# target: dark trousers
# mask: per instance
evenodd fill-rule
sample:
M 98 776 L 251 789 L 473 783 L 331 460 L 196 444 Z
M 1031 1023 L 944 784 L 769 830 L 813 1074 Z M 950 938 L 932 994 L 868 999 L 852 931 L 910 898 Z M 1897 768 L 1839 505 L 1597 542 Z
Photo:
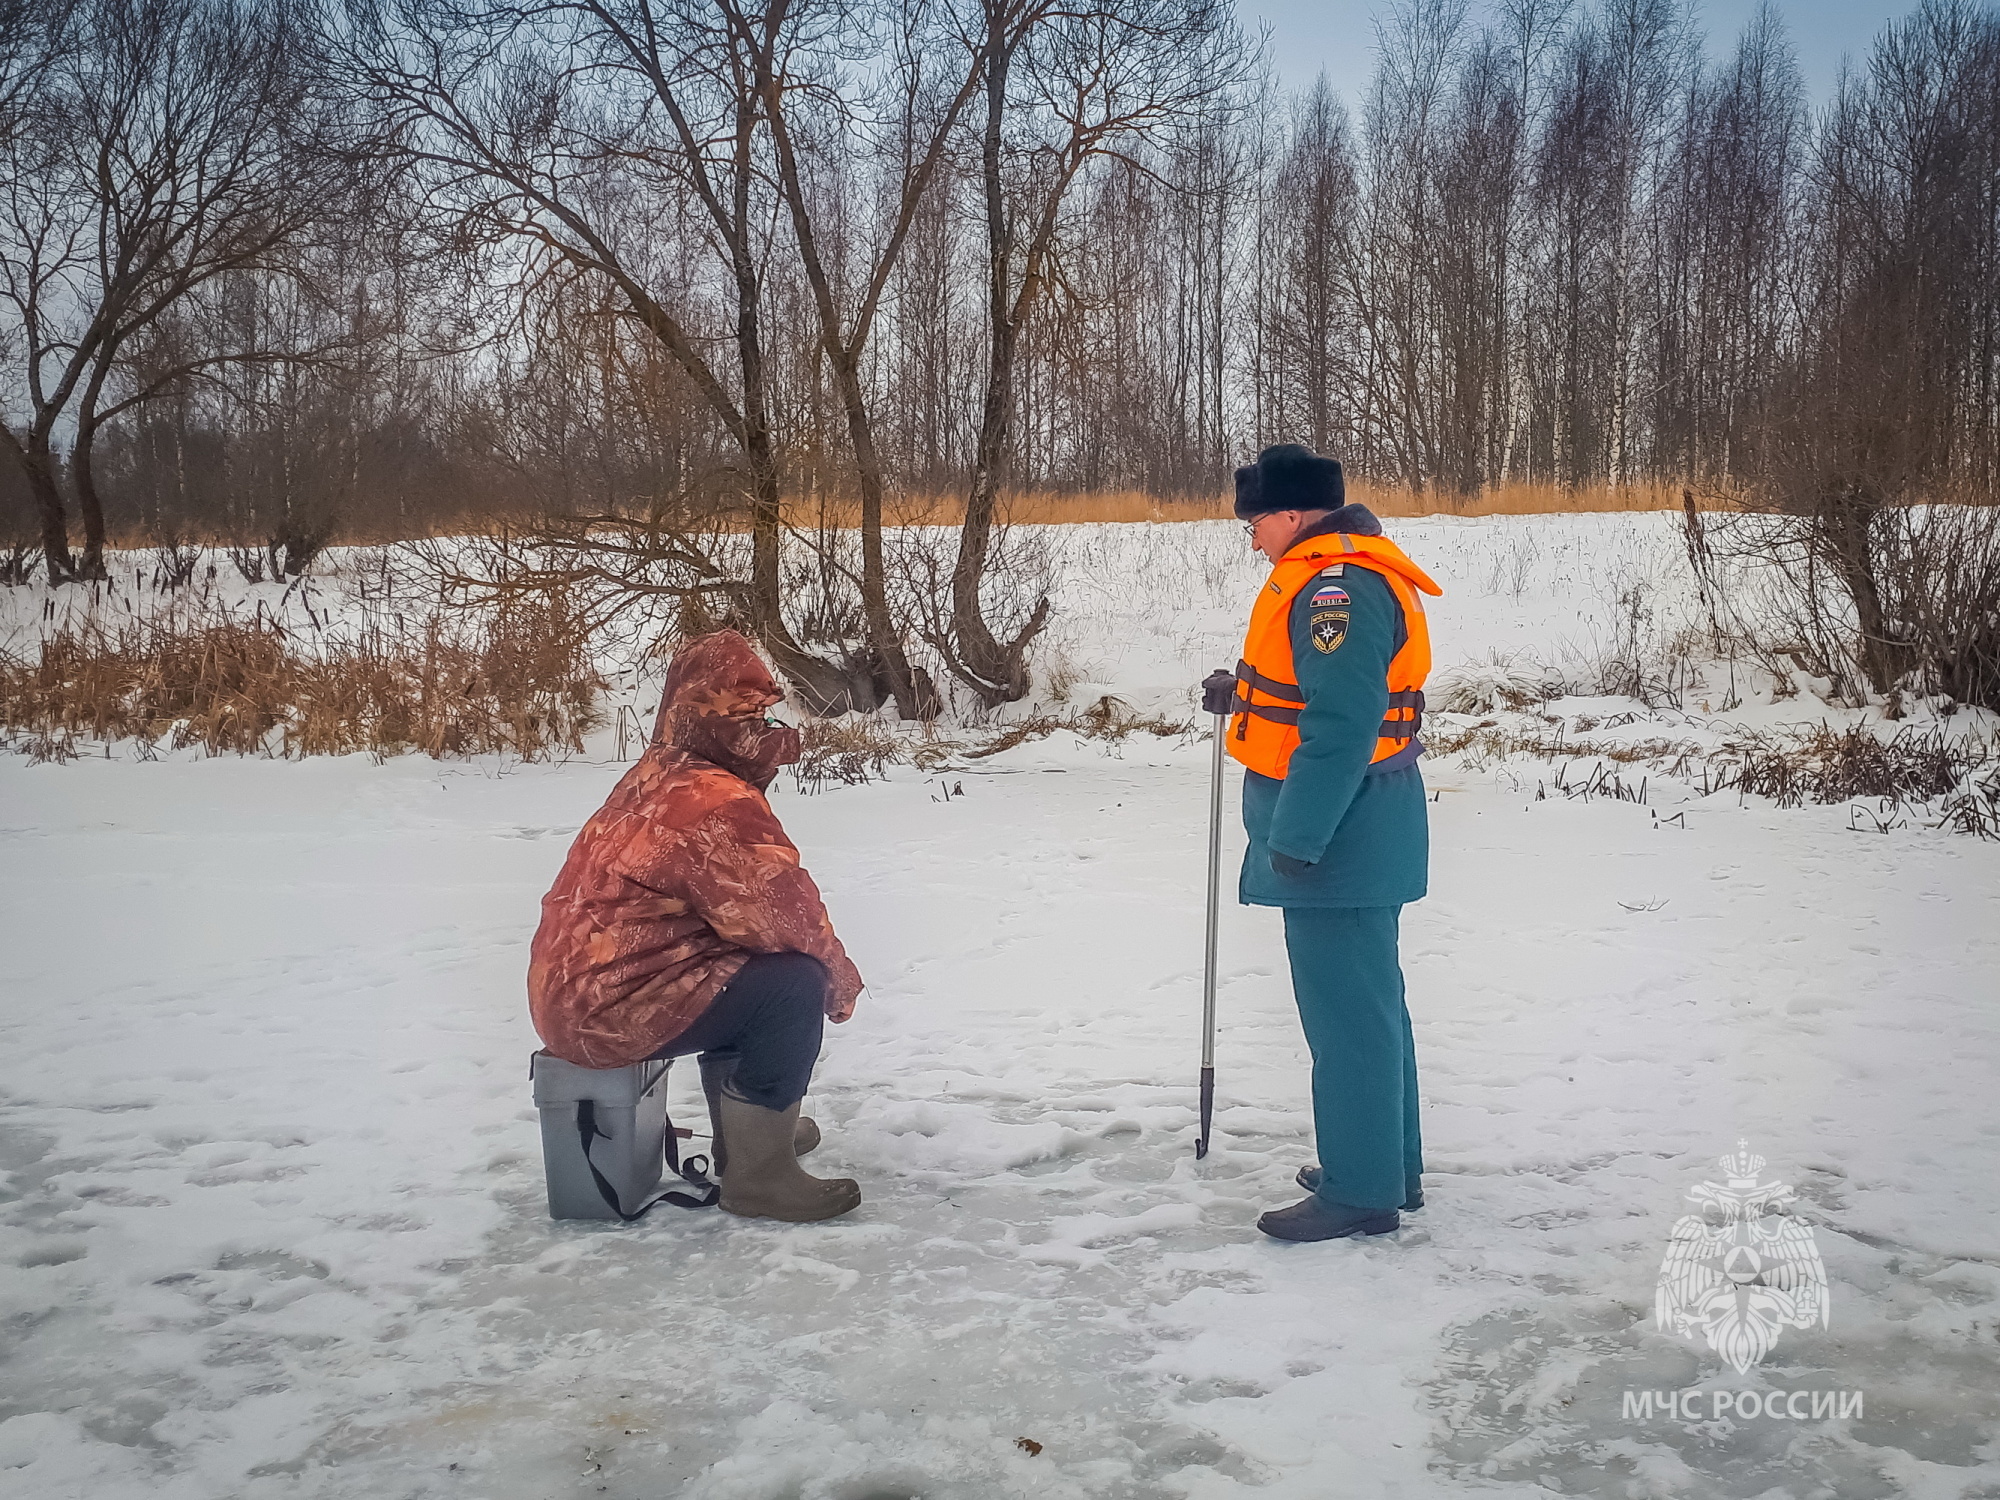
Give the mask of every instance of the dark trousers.
M 1315 1131 L 1322 1172 L 1321 1199 L 1344 1207 L 1387 1210 L 1399 1206 L 1419 1183 L 1423 1168 L 1414 1049 L 1398 952 L 1398 906 L 1361 908 L 1287 908 L 1283 916 L 1295 996 L 1313 1061 L 1312 1087 Z
M 657 1058 L 683 1057 L 700 1053 L 733 1053 L 739 1058 L 729 1091 L 755 1106 L 782 1111 L 804 1098 L 820 1050 L 829 982 L 825 969 L 814 957 L 794 952 L 753 955 L 734 978 L 687 1029 L 652 1055 Z

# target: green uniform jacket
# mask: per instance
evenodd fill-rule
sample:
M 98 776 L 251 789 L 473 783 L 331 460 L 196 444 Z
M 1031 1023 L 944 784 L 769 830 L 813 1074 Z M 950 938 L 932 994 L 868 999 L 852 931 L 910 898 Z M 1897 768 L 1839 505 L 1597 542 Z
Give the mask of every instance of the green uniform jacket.
M 1387 583 L 1370 569 L 1348 565 L 1332 578 L 1322 575 L 1301 589 L 1291 608 L 1290 633 L 1297 676 L 1305 702 L 1299 725 L 1301 740 L 1281 781 L 1246 770 L 1242 811 L 1249 841 L 1238 889 L 1242 903 L 1283 907 L 1365 907 L 1401 905 L 1422 898 L 1427 890 L 1428 831 L 1425 789 L 1416 763 L 1378 774 L 1367 773 L 1387 706 L 1387 667 L 1402 637 L 1399 605 Z M 1351 596 L 1349 627 L 1329 651 L 1314 641 L 1309 623 L 1311 595 L 1324 583 L 1336 583 Z M 1273 850 L 1313 866 L 1298 877 L 1280 876 L 1270 866 Z

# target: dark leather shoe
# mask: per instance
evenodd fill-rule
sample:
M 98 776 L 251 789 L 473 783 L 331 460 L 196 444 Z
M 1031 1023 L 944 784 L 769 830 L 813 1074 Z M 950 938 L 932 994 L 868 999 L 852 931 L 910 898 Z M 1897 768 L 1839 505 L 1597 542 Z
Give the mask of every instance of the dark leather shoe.
M 1406 1198 L 1401 1207 L 1401 1212 L 1410 1213 L 1423 1209 L 1425 1201 L 1420 1179 L 1406 1179 Z M 1317 1164 L 1300 1168 L 1294 1180 L 1307 1191 L 1317 1194 L 1322 1180 L 1322 1170 Z
M 1314 1194 L 1294 1205 L 1265 1213 L 1257 1221 L 1256 1227 L 1265 1234 L 1289 1241 L 1312 1242 L 1365 1235 L 1377 1235 L 1395 1232 L 1400 1226 L 1398 1211 L 1356 1208 L 1328 1204 Z

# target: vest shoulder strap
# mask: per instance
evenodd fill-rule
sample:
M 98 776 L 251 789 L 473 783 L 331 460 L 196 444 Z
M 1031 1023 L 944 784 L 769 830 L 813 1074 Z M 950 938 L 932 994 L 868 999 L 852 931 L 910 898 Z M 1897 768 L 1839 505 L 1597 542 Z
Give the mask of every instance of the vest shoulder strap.
M 1380 577 L 1388 589 L 1395 608 L 1391 656 L 1401 653 L 1410 638 L 1403 591 L 1396 587 L 1395 570 L 1352 546 L 1353 538 L 1341 533 L 1338 539 L 1348 544 L 1342 557 L 1307 574 L 1297 589 L 1292 591 L 1293 603 L 1317 577 L 1330 576 L 1347 577 L 1347 564 L 1352 561 L 1361 571 Z M 1302 563 L 1322 563 L 1328 554 L 1310 554 L 1295 560 Z M 1418 600 L 1417 588 L 1405 581 L 1411 602 Z

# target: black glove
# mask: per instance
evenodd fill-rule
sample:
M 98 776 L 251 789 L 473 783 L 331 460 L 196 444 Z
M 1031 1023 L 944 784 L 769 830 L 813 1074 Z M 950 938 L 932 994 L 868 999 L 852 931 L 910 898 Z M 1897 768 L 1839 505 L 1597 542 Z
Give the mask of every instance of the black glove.
M 1270 864 L 1276 874 L 1287 879 L 1299 879 L 1316 866 L 1312 863 L 1300 860 L 1272 849 L 1270 853 Z
M 1234 674 L 1219 668 L 1202 681 L 1202 707 L 1204 712 L 1214 715 L 1230 714 L 1236 696 L 1237 680 Z

